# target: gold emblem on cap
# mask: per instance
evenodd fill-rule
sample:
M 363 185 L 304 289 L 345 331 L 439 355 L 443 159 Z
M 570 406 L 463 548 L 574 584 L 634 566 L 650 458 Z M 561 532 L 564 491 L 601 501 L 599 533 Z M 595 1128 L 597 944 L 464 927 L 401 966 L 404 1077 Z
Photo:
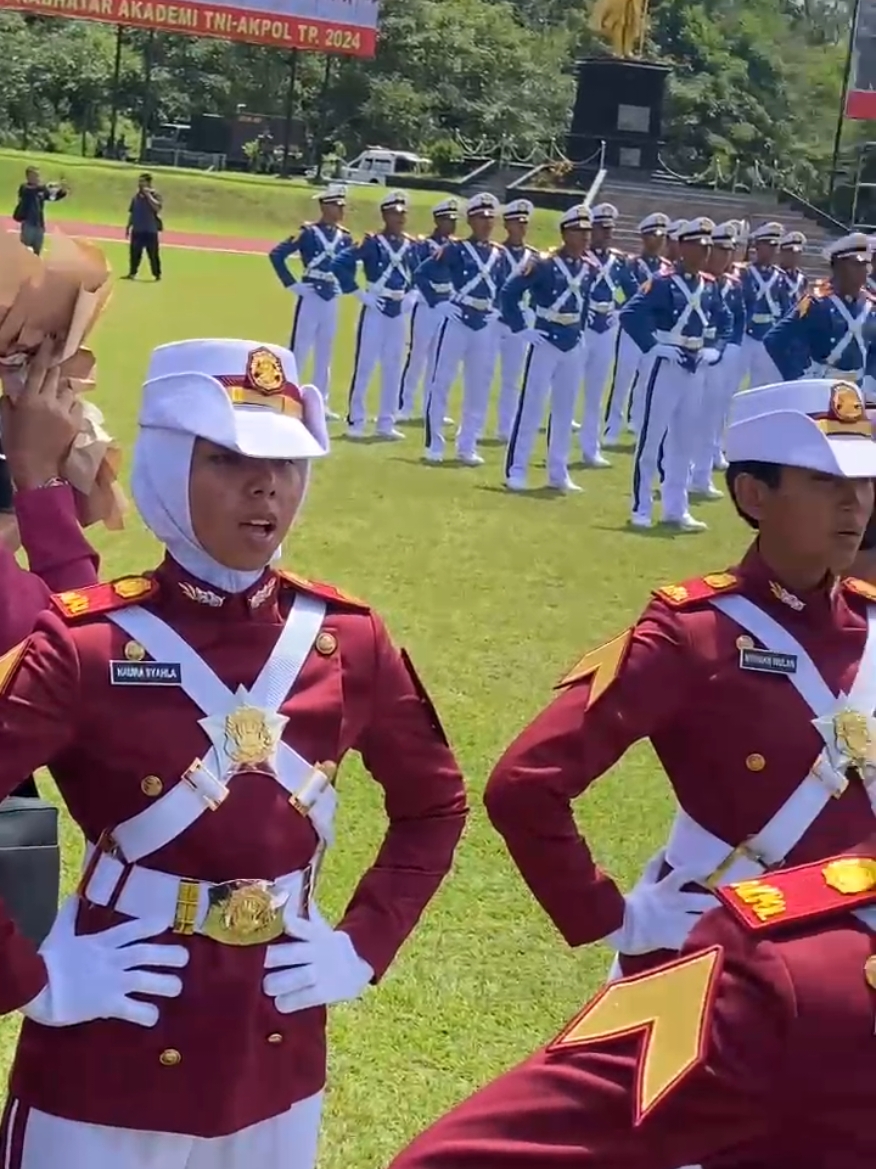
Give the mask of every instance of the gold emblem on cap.
M 145 595 L 150 592 L 152 588 L 152 584 L 148 579 L 141 577 L 126 578 L 113 582 L 112 587 L 114 592 L 120 597 L 124 599 L 135 599 Z
M 247 380 L 253 388 L 267 395 L 276 394 L 281 391 L 286 382 L 286 378 L 281 361 L 273 352 L 264 347 L 259 347 L 250 353 L 247 360 L 246 375 Z
M 831 862 L 821 871 L 828 886 L 845 895 L 857 895 L 869 892 L 876 887 L 876 860 L 864 857 L 846 857 Z
M 830 412 L 838 421 L 849 424 L 859 422 L 864 418 L 864 406 L 857 388 L 849 383 L 839 382 L 834 385 L 831 391 L 830 406 Z
M 331 632 L 323 631 L 318 636 L 315 643 L 315 647 L 318 653 L 323 656 L 331 656 L 337 648 L 337 638 Z
M 763 755 L 758 753 L 753 753 L 748 755 L 745 762 L 747 769 L 753 772 L 760 772 L 766 767 L 766 761 Z
M 146 651 L 144 647 L 136 641 L 132 640 L 125 644 L 123 652 L 126 660 L 134 662 L 139 662 L 144 660 L 146 656 Z
M 864 964 L 864 976 L 867 983 L 871 988 L 876 989 L 876 955 L 871 955 L 866 960 Z

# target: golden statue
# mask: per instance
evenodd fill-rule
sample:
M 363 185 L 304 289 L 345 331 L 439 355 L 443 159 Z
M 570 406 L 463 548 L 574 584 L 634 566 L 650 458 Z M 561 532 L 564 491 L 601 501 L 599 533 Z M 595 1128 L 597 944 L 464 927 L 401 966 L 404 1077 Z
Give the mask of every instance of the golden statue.
M 644 38 L 646 13 L 648 0 L 596 0 L 590 20 L 590 28 L 604 36 L 610 43 L 616 56 L 628 58 L 634 56 L 638 45 L 640 53 Z

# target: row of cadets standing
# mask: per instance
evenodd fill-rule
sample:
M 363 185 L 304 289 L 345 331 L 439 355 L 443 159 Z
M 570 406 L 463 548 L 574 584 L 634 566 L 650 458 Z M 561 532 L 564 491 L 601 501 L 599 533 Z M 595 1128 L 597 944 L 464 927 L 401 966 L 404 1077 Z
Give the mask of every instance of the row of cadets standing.
M 283 286 L 298 297 L 294 315 L 289 349 L 294 353 L 298 370 L 303 370 L 309 357 L 313 353 L 313 382 L 321 391 L 326 407 L 326 417 L 335 421 L 339 416 L 329 408 L 332 350 L 337 329 L 340 285 L 334 270 L 334 261 L 340 252 L 353 246 L 352 236 L 342 222 L 346 206 L 346 186 L 334 184 L 313 198 L 319 202 L 320 217 L 317 222 L 303 224 L 299 233 L 279 243 L 269 254 L 270 261 Z M 299 255 L 303 265 L 303 275 L 298 279 L 290 272 L 287 262 L 294 255 Z
M 870 404 L 876 404 L 876 295 L 866 287 L 872 251 L 870 239 L 862 233 L 852 233 L 830 244 L 824 251 L 831 264 L 831 279 L 814 285 L 791 311 L 767 333 L 764 339 L 765 350 L 783 380 L 794 380 L 805 377 L 838 377 L 862 384 Z
M 433 370 L 438 334 L 444 318 L 438 310 L 438 305 L 449 297 L 454 289 L 450 281 L 433 282 L 431 289 L 435 301 L 431 305 L 419 292 L 411 317 L 410 341 L 401 380 L 397 419 L 407 421 L 411 420 L 420 413 L 420 400 L 421 382 L 427 387 Z M 417 241 L 414 250 L 416 267 L 435 255 L 449 242 L 454 241 L 460 206 L 455 198 L 447 198 L 432 207 L 434 226 L 431 235 Z
M 642 369 L 644 396 L 643 415 L 634 458 L 631 523 L 638 528 L 652 527 L 653 488 L 659 462 L 663 465 L 662 503 L 663 521 L 686 531 L 702 531 L 706 526 L 689 512 L 689 485 L 700 420 L 705 369 L 720 362 L 732 331 L 732 317 L 714 278 L 703 271 L 711 245 L 715 224 L 704 216 L 685 223 L 677 232 L 679 254 L 672 270 L 656 276 L 621 309 L 621 324 L 648 358 Z
M 489 192 L 480 192 L 468 202 L 466 211 L 470 238 L 451 241 L 416 269 L 415 284 L 427 303 L 444 317 L 438 334 L 433 375 L 429 387 L 425 416 L 425 460 L 434 463 L 443 462 L 445 445 L 443 430 L 449 394 L 461 366 L 463 377 L 463 398 L 460 424 L 456 437 L 456 458 L 465 465 L 476 466 L 484 463 L 476 448 L 485 425 L 496 355 L 494 324 L 500 317 L 497 307 L 499 291 L 509 275 L 512 261 L 509 252 L 491 240 L 499 201 Z M 445 299 L 438 300 L 432 286 L 449 284 L 453 290 Z
M 516 411 L 505 457 L 505 484 L 511 491 L 525 491 L 527 473 L 546 407 L 550 403 L 550 419 L 548 429 L 548 485 L 562 491 L 580 491 L 568 474 L 568 458 L 574 411 L 583 370 L 583 326 L 596 267 L 587 254 L 591 230 L 591 212 L 585 204 L 568 209 L 560 219 L 561 247 L 554 252 L 530 261 L 524 270 L 507 281 L 502 290 L 502 313 L 512 333 L 529 346 Z M 532 323 L 528 324 L 524 302 L 528 299 Z

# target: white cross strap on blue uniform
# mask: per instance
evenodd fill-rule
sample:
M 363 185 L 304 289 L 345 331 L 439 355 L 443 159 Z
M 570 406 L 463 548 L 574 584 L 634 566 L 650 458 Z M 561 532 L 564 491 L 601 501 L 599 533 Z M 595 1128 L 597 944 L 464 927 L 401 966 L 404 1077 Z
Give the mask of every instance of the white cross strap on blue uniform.
M 801 379 L 739 392 L 732 397 L 725 447 L 728 463 L 762 461 L 803 468 L 843 478 L 876 478 L 876 445 L 861 389 L 851 382 L 828 379 Z
M 807 241 L 807 237 L 800 231 L 791 231 L 784 234 L 779 241 L 779 247 L 783 250 L 797 253 L 801 253 L 806 245 Z
M 397 190 L 387 194 L 380 200 L 379 207 L 382 210 L 407 210 L 408 204 L 408 198 L 405 192 Z
M 569 208 L 561 215 L 559 226 L 561 231 L 570 230 L 590 230 L 592 225 L 592 214 L 590 208 L 582 202 Z
M 687 221 L 683 219 L 678 219 L 673 221 L 668 225 L 666 234 L 669 239 L 678 241 L 678 231 Z
M 606 226 L 616 224 L 619 217 L 619 211 L 615 206 L 609 203 L 602 203 L 592 210 L 592 221 L 594 225 L 601 225 Z
M 727 222 L 717 225 L 712 232 L 712 242 L 713 246 L 723 249 L 734 251 L 737 245 L 739 230 L 739 226 L 737 221 L 727 221 Z
M 668 215 L 661 212 L 656 212 L 648 215 L 638 224 L 638 232 L 642 235 L 664 236 L 667 232 L 671 222 Z
M 680 243 L 686 242 L 691 243 L 710 244 L 715 227 L 714 221 L 704 215 L 690 220 L 681 221 L 677 229 L 676 239 Z
M 495 217 L 500 207 L 500 203 L 496 196 L 489 192 L 479 192 L 469 199 L 466 208 L 466 215 L 470 218 L 474 216 Z
M 386 265 L 377 279 L 368 285 L 368 291 L 375 296 L 399 301 L 403 299 L 410 287 L 410 281 L 407 264 L 407 257 L 413 243 L 407 236 L 396 250 L 383 234 L 377 234 L 374 238 L 386 261 Z M 404 280 L 404 288 L 389 290 L 388 285 L 395 272 L 399 272 Z
M 325 191 L 316 194 L 312 197 L 321 204 L 345 205 L 347 197 L 347 187 L 343 184 L 330 184 Z
M 824 257 L 832 262 L 842 259 L 853 258 L 868 262 L 871 260 L 873 252 L 872 239 L 862 232 L 854 232 L 829 243 L 824 250 Z
M 529 222 L 534 210 L 533 203 L 525 199 L 518 199 L 510 202 L 503 209 L 503 217 L 505 221 L 512 221 Z
M 438 218 L 444 218 L 457 220 L 459 211 L 459 201 L 454 197 L 450 197 L 442 200 L 435 204 L 431 210 L 433 217 Z
M 750 233 L 750 240 L 755 243 L 761 242 L 778 245 L 784 233 L 783 225 L 777 222 L 769 222 L 761 225 Z

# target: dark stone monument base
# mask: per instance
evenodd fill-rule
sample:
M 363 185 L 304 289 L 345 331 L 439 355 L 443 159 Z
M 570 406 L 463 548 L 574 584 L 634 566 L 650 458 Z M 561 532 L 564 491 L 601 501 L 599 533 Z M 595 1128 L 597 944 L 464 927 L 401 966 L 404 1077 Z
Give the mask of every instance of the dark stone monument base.
M 570 132 L 567 137 L 566 153 L 573 162 L 598 165 L 601 157 L 604 166 L 611 170 L 620 168 L 642 174 L 650 174 L 658 169 L 658 154 L 661 143 L 663 110 L 666 81 L 671 71 L 668 66 L 650 62 L 609 57 L 583 59 L 577 63 L 578 84 Z

